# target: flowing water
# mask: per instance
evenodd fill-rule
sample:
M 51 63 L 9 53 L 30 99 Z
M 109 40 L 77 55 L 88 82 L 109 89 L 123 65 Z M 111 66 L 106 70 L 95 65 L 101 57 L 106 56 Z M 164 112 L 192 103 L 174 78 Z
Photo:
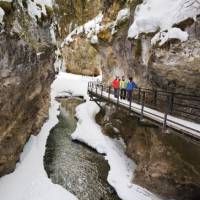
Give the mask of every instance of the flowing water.
M 107 182 L 107 178 L 109 167 L 107 163 L 102 156 L 86 146 L 82 144 L 71 140 L 71 134 L 75 131 L 76 127 L 77 121 L 74 116 L 76 106 L 81 103 L 81 99 L 75 98 L 68 98 L 70 99 L 61 100 L 61 112 L 59 118 L 59 122 L 51 131 L 48 140 L 47 139 L 46 151 L 44 159 L 44 164 L 48 175 L 51 179 L 53 183 L 59 184 L 75 195 L 80 200 L 119 200 L 119 198 L 115 192 Z

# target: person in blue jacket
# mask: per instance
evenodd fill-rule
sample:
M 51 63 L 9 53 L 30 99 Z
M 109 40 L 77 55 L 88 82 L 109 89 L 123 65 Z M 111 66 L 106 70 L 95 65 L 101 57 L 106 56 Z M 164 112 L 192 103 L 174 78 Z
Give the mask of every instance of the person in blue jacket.
M 132 95 L 134 89 L 138 87 L 137 86 L 133 80 L 133 79 L 134 78 L 130 77 L 128 82 L 127 85 L 127 89 L 126 87 L 127 93 L 127 97 L 128 101 L 131 101 Z

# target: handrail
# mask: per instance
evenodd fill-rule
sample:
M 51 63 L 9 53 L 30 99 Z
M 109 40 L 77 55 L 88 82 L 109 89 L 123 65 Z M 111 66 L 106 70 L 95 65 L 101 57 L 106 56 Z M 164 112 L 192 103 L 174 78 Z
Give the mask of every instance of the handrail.
M 148 91 L 155 92 L 155 91 L 159 93 L 175 94 L 178 95 L 186 96 L 188 97 L 199 98 L 198 101 L 200 101 L 200 95 L 194 95 L 190 93 L 183 93 L 170 91 L 166 90 L 168 91 L 162 90 L 153 89 L 140 87 L 135 89 L 136 91 L 140 89 L 143 91 Z M 109 86 L 106 84 L 102 82 L 88 82 L 93 84 L 96 85 L 103 85 L 105 87 L 112 87 L 111 85 Z
M 133 109 L 132 103 L 135 103 L 141 106 L 140 113 L 140 118 L 143 119 L 144 113 L 148 113 L 144 107 L 152 109 L 152 108 L 156 111 L 163 113 L 163 118 L 162 116 L 163 124 L 163 129 L 166 129 L 166 127 L 171 120 L 167 118 L 169 115 L 176 118 L 181 119 L 185 118 L 190 121 L 196 123 L 200 123 L 200 107 L 198 103 L 200 100 L 200 96 L 188 94 L 178 93 L 166 91 L 162 91 L 150 89 L 142 88 L 138 88 L 133 91 L 132 96 L 130 102 L 125 106 L 131 111 L 132 107 Z M 113 94 L 113 87 L 109 86 L 102 83 L 88 82 L 88 92 L 92 92 L 101 96 L 98 97 L 102 98 L 105 91 L 107 94 L 106 98 L 109 100 L 111 99 L 111 94 Z M 124 104 L 119 99 L 119 94 L 115 102 L 118 108 L 119 104 Z M 183 125 L 179 124 L 177 121 L 172 123 L 185 127 L 184 123 Z M 155 116 L 156 116 L 155 112 L 150 114 Z M 190 127 L 191 131 L 195 130 Z M 180 94 L 182 96 L 180 99 Z M 200 133 L 198 129 L 197 133 L 198 132 Z M 99 89 L 99 94 L 98 92 Z

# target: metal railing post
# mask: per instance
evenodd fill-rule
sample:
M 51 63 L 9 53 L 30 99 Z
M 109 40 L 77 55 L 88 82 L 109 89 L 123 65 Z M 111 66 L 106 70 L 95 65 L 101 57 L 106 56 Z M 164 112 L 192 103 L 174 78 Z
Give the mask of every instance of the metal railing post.
M 131 113 L 132 101 L 132 95 L 133 97 L 132 93 L 132 91 L 130 95 L 129 108 L 129 113 Z
M 145 91 L 142 91 L 142 97 L 141 110 L 140 120 L 143 120 L 144 112 L 145 98 Z
M 165 131 L 167 126 L 167 117 L 170 112 L 171 105 L 172 101 L 171 102 L 172 96 L 171 95 L 167 95 L 166 98 L 166 104 L 164 117 L 163 126 L 163 131 Z
M 118 88 L 117 95 L 117 105 L 119 108 L 119 92 L 120 92 Z
M 173 110 L 174 102 L 174 93 L 171 94 L 170 103 L 169 114 L 172 114 Z
M 108 97 L 109 101 L 110 100 L 111 88 L 111 86 L 109 86 Z
M 153 103 L 156 108 L 157 105 L 157 90 L 154 91 Z
M 103 84 L 101 87 L 101 99 L 103 95 Z
M 138 104 L 140 104 L 141 96 L 141 88 L 139 88 L 138 91 Z

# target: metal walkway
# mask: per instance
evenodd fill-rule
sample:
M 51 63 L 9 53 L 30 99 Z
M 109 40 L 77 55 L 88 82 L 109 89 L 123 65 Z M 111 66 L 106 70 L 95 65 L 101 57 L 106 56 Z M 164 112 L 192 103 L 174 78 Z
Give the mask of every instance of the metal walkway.
M 200 96 L 188 95 L 185 94 L 154 90 L 139 88 L 134 90 L 132 96 L 131 101 L 123 100 L 119 98 L 114 97 L 114 92 L 112 87 L 93 82 L 88 82 L 88 93 L 91 99 L 95 101 L 99 105 L 101 104 L 98 102 L 106 102 L 111 103 L 121 108 L 133 113 L 138 116 L 141 120 L 145 119 L 145 118 L 157 124 L 162 126 L 164 131 L 170 128 L 199 140 L 200 140 Z

